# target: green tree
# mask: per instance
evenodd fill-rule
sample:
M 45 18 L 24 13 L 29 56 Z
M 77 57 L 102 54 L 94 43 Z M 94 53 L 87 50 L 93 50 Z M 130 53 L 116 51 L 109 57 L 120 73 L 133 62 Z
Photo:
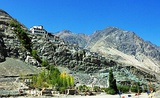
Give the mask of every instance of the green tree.
M 29 86 L 39 88 L 46 87 L 50 87 L 48 86 L 55 88 L 57 90 L 63 91 L 67 88 L 73 87 L 74 85 L 74 80 L 73 76 L 67 74 L 65 71 L 61 73 L 60 72 L 58 69 L 53 67 L 54 66 L 49 65 L 48 69 L 40 73 L 36 76 L 34 76 L 32 77 L 33 83 Z
M 74 87 L 74 77 L 72 76 L 70 76 L 70 86 L 73 87 Z
M 114 79 L 113 73 L 112 69 L 110 69 L 109 74 L 109 88 L 115 91 L 115 94 L 119 93 L 118 92 L 117 86 L 116 83 L 116 79 Z
M 32 49 L 31 53 L 34 58 L 40 63 L 42 63 L 42 61 L 38 54 L 36 50 Z M 42 66 L 43 66 L 43 65 L 42 64 Z

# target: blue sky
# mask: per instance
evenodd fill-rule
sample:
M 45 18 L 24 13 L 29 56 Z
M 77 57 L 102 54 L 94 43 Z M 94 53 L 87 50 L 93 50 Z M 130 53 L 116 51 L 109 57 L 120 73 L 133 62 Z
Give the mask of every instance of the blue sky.
M 159 46 L 160 46 L 160 8 L 159 3 L 160 5 L 160 0 L 0 0 L 0 8 L 8 12 L 11 16 L 15 18 L 19 21 L 21 22 L 29 28 L 34 25 L 43 25 L 46 30 L 50 32 L 55 32 L 60 31 L 66 29 L 71 31 L 75 33 L 84 33 L 89 35 L 93 33 L 93 32 L 97 30 L 101 30 L 107 27 L 108 26 L 112 26 L 120 28 L 124 30 L 133 31 L 139 36 L 145 40 L 151 41 L 153 43 Z

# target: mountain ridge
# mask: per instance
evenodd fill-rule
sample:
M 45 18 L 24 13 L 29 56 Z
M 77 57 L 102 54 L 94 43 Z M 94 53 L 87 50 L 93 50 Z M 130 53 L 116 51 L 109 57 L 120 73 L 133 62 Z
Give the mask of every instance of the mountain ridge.
M 147 70 L 152 69 L 153 72 L 154 70 L 158 73 L 159 73 L 160 67 L 160 61 L 159 63 L 160 57 L 160 48 L 156 45 L 155 45 L 150 42 L 145 41 L 133 32 L 120 29 L 116 27 L 108 27 L 102 30 L 98 30 L 96 31 L 92 34 L 89 37 L 87 44 L 85 44 L 85 48 L 93 52 L 96 52 L 108 58 L 110 58 L 114 60 L 121 61 L 119 62 L 124 63 L 128 62 L 124 60 L 127 60 L 132 62 L 134 63 L 126 63 L 128 64 L 133 65 L 131 64 L 135 65 L 134 62 L 137 62 L 138 66 L 147 68 Z M 121 60 L 119 60 L 114 58 L 118 58 Z M 131 57 L 131 59 L 127 59 Z M 147 61 L 149 65 L 147 65 Z M 139 65 L 144 65 L 142 66 Z M 66 40 L 65 38 L 64 40 Z M 122 61 L 123 58 L 123 62 Z M 119 55 L 120 54 L 122 55 Z

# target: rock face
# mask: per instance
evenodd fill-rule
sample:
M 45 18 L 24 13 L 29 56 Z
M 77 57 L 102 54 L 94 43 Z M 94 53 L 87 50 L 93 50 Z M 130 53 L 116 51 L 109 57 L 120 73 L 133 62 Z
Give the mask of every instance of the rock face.
M 60 39 L 57 40 L 55 39 L 60 38 L 54 35 L 50 36 L 47 37 L 49 38 L 45 38 L 42 36 L 32 35 L 33 48 L 35 51 L 36 49 L 38 53 L 43 60 L 48 60 L 49 63 L 53 65 L 64 66 L 62 67 L 67 67 L 72 70 L 75 71 L 80 71 L 90 73 L 96 72 L 100 69 L 105 66 L 111 66 L 110 61 L 99 55 L 95 53 L 93 53 L 87 50 L 81 48 L 76 45 L 70 44 L 69 43 L 64 41 Z
M 10 18 L 9 14 L 6 12 L 0 9 L 0 62 L 4 61 L 6 56 L 6 48 L 5 50 L 6 47 L 4 43 L 3 36 L 4 38 L 4 34 L 1 33 L 4 32 L 5 29 L 7 28 L 8 24 L 7 22 Z
M 25 59 L 27 55 L 27 51 L 23 48 L 22 47 L 22 46 L 18 38 L 18 37 L 11 27 L 9 25 L 10 20 L 16 20 L 14 19 L 6 12 L 2 10 L 0 10 L 0 47 L 1 47 L 0 49 L 2 54 L 2 58 L 8 57 L 12 57 L 19 58 L 22 60 L 24 60 Z M 21 24 L 20 24 L 23 28 L 23 29 L 27 30 L 27 28 Z M 17 21 L 16 21 L 16 22 L 20 23 Z
M 5 47 L 2 37 L 0 37 L 0 62 L 4 61 L 5 59 Z

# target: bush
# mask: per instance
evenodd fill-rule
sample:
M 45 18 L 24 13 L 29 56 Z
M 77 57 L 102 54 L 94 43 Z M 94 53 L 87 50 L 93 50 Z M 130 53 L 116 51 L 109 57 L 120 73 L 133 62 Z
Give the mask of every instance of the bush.
M 32 50 L 31 53 L 34 58 L 40 63 L 42 63 L 42 61 L 38 55 L 36 50 Z
M 100 89 L 103 93 L 105 91 L 106 93 L 106 88 L 100 88 Z
M 64 87 L 59 87 L 59 89 L 57 89 L 61 92 L 59 93 L 65 93 L 65 89 L 67 88 Z
M 140 82 L 138 82 L 130 88 L 131 90 L 131 92 L 142 92 L 143 90 L 141 86 L 140 87 Z
M 98 86 L 94 86 L 93 90 L 96 92 L 99 92 L 100 91 L 100 87 Z
M 82 85 L 78 87 L 79 91 L 83 91 L 82 92 L 90 90 L 88 89 L 90 88 L 85 85 Z
M 129 92 L 130 87 L 126 85 L 119 85 L 118 88 L 119 91 L 123 93 L 125 93 Z
M 131 89 L 131 92 L 138 92 L 138 87 L 137 86 L 133 86 L 129 89 Z
M 49 65 L 48 61 L 44 60 L 43 60 L 41 64 L 43 67 L 49 67 Z
M 83 91 L 83 86 L 81 84 L 78 88 L 79 91 Z
M 113 89 L 111 88 L 106 88 L 106 93 L 109 94 L 114 95 L 118 93 Z

